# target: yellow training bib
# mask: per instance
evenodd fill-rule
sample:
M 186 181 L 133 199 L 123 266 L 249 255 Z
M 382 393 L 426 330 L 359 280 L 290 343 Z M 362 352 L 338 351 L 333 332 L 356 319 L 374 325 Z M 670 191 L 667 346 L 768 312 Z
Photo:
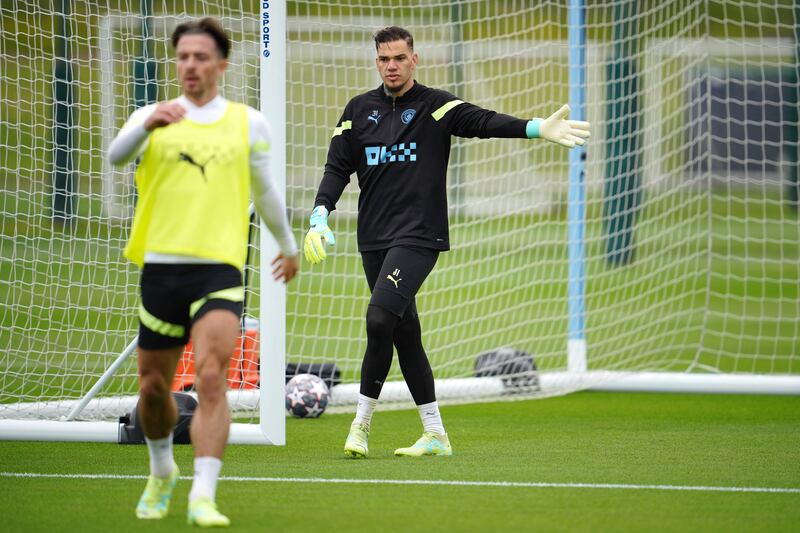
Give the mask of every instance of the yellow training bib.
M 146 253 L 151 252 L 192 256 L 228 263 L 242 270 L 246 256 L 249 218 L 250 180 L 250 155 L 247 111 L 244 105 L 229 102 L 222 118 L 214 123 L 202 124 L 185 119 L 153 131 L 136 173 L 138 199 L 131 234 L 124 253 L 128 258 L 142 267 Z

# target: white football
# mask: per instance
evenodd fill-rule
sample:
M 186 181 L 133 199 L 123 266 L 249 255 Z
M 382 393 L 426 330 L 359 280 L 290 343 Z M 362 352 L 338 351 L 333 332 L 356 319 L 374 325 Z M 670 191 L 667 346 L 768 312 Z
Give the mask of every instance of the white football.
M 329 400 L 330 394 L 328 387 L 320 377 L 312 374 L 300 374 L 295 376 L 286 384 L 285 395 L 285 404 L 287 412 L 296 417 L 303 418 L 317 418 L 324 412 Z

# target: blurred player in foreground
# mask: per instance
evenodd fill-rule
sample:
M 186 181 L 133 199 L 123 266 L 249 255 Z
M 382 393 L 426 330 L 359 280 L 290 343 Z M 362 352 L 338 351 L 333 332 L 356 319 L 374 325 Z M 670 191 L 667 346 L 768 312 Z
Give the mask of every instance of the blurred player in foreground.
M 193 484 L 189 496 L 188 523 L 204 527 L 227 527 L 231 521 L 217 510 L 215 501 L 216 487 L 232 418 L 226 398 L 226 373 L 239 333 L 244 294 L 242 276 L 248 243 L 250 191 L 257 210 L 282 250 L 272 263 L 274 279 L 288 282 L 298 273 L 297 248 L 286 217 L 284 201 L 269 173 L 270 126 L 256 109 L 228 101 L 218 94 L 218 82 L 226 68 L 231 42 L 217 20 L 205 18 L 180 24 L 172 36 L 182 97 L 136 109 L 109 147 L 109 160 L 118 166 L 140 157 L 136 180 L 139 197 L 131 233 L 124 255 L 142 267 L 138 353 L 140 384 L 139 413 L 150 455 L 150 476 L 135 513 L 141 519 L 165 518 L 179 471 L 173 459 L 172 439 L 178 411 L 170 390 L 177 363 L 190 336 L 195 350 L 198 404 L 190 429 L 195 455 Z

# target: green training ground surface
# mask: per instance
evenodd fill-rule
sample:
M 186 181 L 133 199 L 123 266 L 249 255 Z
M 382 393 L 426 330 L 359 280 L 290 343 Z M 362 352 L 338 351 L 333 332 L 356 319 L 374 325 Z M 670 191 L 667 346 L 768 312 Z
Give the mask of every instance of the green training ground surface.
M 377 412 L 367 461 L 346 460 L 341 451 L 352 415 L 326 415 L 317 420 L 287 419 L 287 447 L 234 446 L 228 449 L 218 490 L 218 504 L 239 531 L 590 531 L 791 531 L 800 523 L 800 397 L 594 393 L 586 392 L 554 399 L 444 407 L 443 414 L 456 454 L 449 458 L 394 458 L 393 448 L 408 445 L 418 437 L 420 425 L 416 411 Z M 186 500 L 191 484 L 191 447 L 176 446 L 176 458 L 185 477 L 178 484 L 170 516 L 159 522 L 136 520 L 133 509 L 145 482 L 148 461 L 145 447 L 107 444 L 0 442 L 0 513 L 3 531 L 172 531 L 190 529 L 185 524 Z

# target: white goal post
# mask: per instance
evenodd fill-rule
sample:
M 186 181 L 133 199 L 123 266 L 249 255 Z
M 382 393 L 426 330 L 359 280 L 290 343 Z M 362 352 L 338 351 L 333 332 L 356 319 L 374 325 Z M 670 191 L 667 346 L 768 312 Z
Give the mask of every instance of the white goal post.
M 448 181 L 452 251 L 442 255 L 418 297 L 424 340 L 442 404 L 554 396 L 584 389 L 800 394 L 800 232 L 797 221 L 797 104 L 800 13 L 790 1 L 760 0 L 743 20 L 716 0 L 662 2 L 549 0 L 534 2 L 418 1 L 402 7 L 390 2 L 153 0 L 147 13 L 125 0 L 76 2 L 68 16 L 28 0 L 0 6 L 3 27 L 0 186 L 0 345 L 0 438 L 116 441 L 120 417 L 135 406 L 137 389 L 135 356 L 138 271 L 121 258 L 136 197 L 130 168 L 113 170 L 106 162 L 105 149 L 148 83 L 161 99 L 177 96 L 169 35 L 179 21 L 205 15 L 219 17 L 234 43 L 221 94 L 261 109 L 273 127 L 273 174 L 283 190 L 296 238 L 301 241 L 325 161 L 330 135 L 348 99 L 377 86 L 372 31 L 394 23 L 411 30 L 420 59 L 416 79 L 481 106 L 519 117 L 545 116 L 568 101 L 592 123 L 592 137 L 584 151 L 569 152 L 541 141 L 454 139 Z M 328 411 L 352 411 L 365 342 L 364 317 L 368 295 L 355 238 L 358 186 L 354 176 L 330 220 L 338 242 L 326 263 L 312 267 L 303 261 L 300 276 L 286 288 L 272 283 L 268 265 L 278 250 L 269 233 L 253 226 L 245 317 L 259 329 L 258 383 L 235 382 L 228 394 L 236 419 L 231 442 L 285 444 L 283 384 L 286 365 L 331 364 L 340 371 Z M 404 408 L 413 404 L 395 362 L 378 408 Z M 73 199 L 66 223 L 54 222 L 53 197 L 62 193 Z M 67 50 L 41 45 L 58 41 L 58 32 L 69 34 Z M 66 185 L 52 177 L 58 172 L 71 176 Z M 71 93 L 50 90 L 59 84 L 71 86 Z

